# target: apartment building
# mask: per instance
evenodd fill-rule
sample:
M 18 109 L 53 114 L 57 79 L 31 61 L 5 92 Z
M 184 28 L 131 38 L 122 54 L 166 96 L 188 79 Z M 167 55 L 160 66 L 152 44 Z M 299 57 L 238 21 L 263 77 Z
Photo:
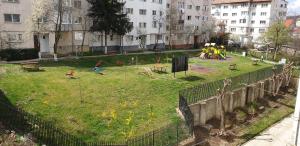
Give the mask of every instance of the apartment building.
M 202 43 L 206 43 L 209 39 L 210 29 L 212 29 L 212 21 L 210 13 L 211 0 L 205 0 L 202 1 L 198 0 L 168 0 L 167 5 L 166 40 L 166 42 L 169 42 L 168 45 L 172 45 L 173 48 L 196 48 Z
M 260 41 L 259 37 L 265 32 L 272 23 L 279 20 L 283 20 L 286 18 L 287 10 L 287 4 L 288 4 L 287 0 L 212 0 L 212 9 L 211 13 L 213 17 L 217 20 L 216 23 L 221 24 L 219 23 L 225 24 L 225 31 L 232 34 L 234 36 L 238 37 L 239 41 L 243 44 L 254 42 L 255 43 Z
M 210 0 L 205 0 L 201 1 L 197 0 L 121 0 L 126 2 L 123 12 L 127 13 L 133 25 L 133 30 L 124 36 L 119 36 L 115 34 L 108 35 L 108 51 L 129 51 L 138 50 L 159 49 L 167 47 L 172 37 L 172 43 L 176 44 L 178 48 L 187 46 L 191 47 L 208 39 L 208 34 L 206 34 L 206 26 L 212 26 L 207 22 L 210 22 Z M 6 40 L 8 44 L 13 44 L 13 48 L 39 48 L 42 54 L 50 54 L 54 52 L 53 46 L 55 41 L 54 24 L 48 25 L 50 18 L 45 17 L 41 18 L 33 25 L 28 25 L 26 21 L 31 18 L 33 11 L 33 0 L 0 0 L 0 36 Z M 104 37 L 102 33 L 93 33 L 88 31 L 90 25 L 86 16 L 89 6 L 87 0 L 63 0 L 64 11 L 62 27 L 62 33 L 61 38 L 58 44 L 58 54 L 64 54 L 77 53 L 81 51 L 81 45 L 83 45 L 83 51 L 104 51 Z M 171 5 L 175 10 L 177 18 L 175 31 L 170 32 L 169 18 Z M 42 29 L 47 25 L 47 29 Z M 27 32 L 31 29 L 31 33 Z
M 28 38 L 26 34 L 26 20 L 31 14 L 31 0 L 1 0 L 0 3 L 0 49 L 9 47 L 16 48 L 33 48 L 33 37 Z M 31 40 L 29 41 L 26 40 Z

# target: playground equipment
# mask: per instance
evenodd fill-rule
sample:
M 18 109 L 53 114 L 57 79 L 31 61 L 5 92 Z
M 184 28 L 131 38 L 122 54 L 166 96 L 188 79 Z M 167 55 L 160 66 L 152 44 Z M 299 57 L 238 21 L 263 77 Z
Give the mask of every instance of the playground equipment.
M 216 44 L 214 43 L 206 43 L 205 46 L 205 48 L 203 48 L 200 56 L 201 59 L 226 59 L 226 48 L 223 46 L 216 46 Z

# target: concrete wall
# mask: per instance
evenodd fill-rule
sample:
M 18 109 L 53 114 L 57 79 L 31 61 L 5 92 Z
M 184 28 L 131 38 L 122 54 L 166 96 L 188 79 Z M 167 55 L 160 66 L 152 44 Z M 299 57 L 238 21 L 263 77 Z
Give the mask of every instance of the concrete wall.
M 245 105 L 250 103 L 258 99 L 259 98 L 264 98 L 266 94 L 270 95 L 273 91 L 275 91 L 279 83 L 279 79 L 278 78 L 274 79 L 271 78 L 264 80 L 254 84 L 238 89 L 231 91 L 233 92 L 229 92 L 225 95 L 224 102 L 225 108 L 225 112 L 231 112 L 235 109 L 240 107 L 244 107 Z M 220 118 L 219 108 L 220 108 L 217 98 L 218 97 L 212 97 L 208 99 L 195 104 L 190 105 L 190 108 L 194 116 L 194 125 L 196 126 L 200 125 L 204 125 L 207 121 L 213 118 Z

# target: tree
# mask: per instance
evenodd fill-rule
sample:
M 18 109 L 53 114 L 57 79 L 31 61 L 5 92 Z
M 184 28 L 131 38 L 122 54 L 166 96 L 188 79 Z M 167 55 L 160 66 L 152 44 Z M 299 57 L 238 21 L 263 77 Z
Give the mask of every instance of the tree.
M 39 37 L 37 38 L 40 38 L 40 34 L 54 32 L 55 34 L 55 40 L 53 48 L 54 48 L 54 59 L 57 60 L 56 56 L 58 47 L 59 40 L 61 39 L 62 25 L 63 19 L 63 15 L 67 12 L 67 8 L 62 0 L 51 1 L 47 0 L 34 0 L 32 4 L 33 4 L 32 13 L 28 20 L 26 21 L 28 28 L 26 34 L 30 35 L 27 37 L 32 37 L 32 33 L 33 33 Z
M 222 89 L 220 90 L 219 88 L 218 92 L 217 101 L 220 112 L 220 130 L 219 135 L 226 135 L 225 126 L 225 106 L 224 99 L 227 91 L 231 84 L 231 80 L 229 79 L 225 79 L 223 83 L 224 83 L 224 85 Z
M 104 34 L 105 38 L 105 54 L 107 54 L 107 35 L 112 34 L 117 34 L 121 36 L 122 36 L 131 31 L 132 29 L 132 25 L 129 20 L 130 19 L 126 16 L 128 15 L 122 11 L 125 4 L 125 2 L 120 2 L 117 0 L 87 0 L 90 5 L 90 7 L 88 10 L 88 14 L 87 14 L 92 20 L 92 26 L 90 27 L 90 31 L 95 32 L 100 32 Z
M 288 44 L 292 39 L 289 33 L 290 32 L 289 28 L 285 27 L 284 22 L 282 21 L 276 21 L 278 22 L 274 22 L 268 29 L 267 32 L 265 32 L 264 36 L 268 42 L 272 43 L 274 46 L 275 50 L 273 60 L 276 60 L 278 51 L 280 50 L 282 46 Z

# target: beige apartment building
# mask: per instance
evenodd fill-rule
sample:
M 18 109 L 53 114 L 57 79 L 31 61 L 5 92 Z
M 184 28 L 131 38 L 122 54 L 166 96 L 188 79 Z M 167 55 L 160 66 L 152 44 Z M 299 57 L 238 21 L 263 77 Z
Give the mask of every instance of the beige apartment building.
M 151 0 L 146 1 L 136 0 L 123 1 L 127 1 L 124 7 L 124 12 L 128 13 L 128 16 L 133 25 L 134 29 L 123 37 L 117 35 L 113 35 L 108 36 L 108 49 L 111 51 L 117 51 L 121 48 L 128 51 L 146 49 L 152 49 L 158 46 L 162 48 L 167 47 L 170 41 L 174 44 L 174 48 L 190 48 L 197 47 L 201 43 L 208 41 L 209 35 L 207 27 L 211 26 L 210 7 L 211 3 L 210 0 Z M 34 22 L 32 20 L 35 8 L 33 4 L 34 0 L 0 0 L 0 36 L 1 44 L 0 48 L 18 48 L 22 49 L 31 48 L 39 48 L 41 56 L 54 53 L 54 43 L 55 37 L 54 28 L 55 24 L 50 19 L 52 18 L 43 17 Z M 57 54 L 64 55 L 72 53 L 73 54 L 83 51 L 104 51 L 104 36 L 100 33 L 93 33 L 88 31 L 89 27 L 89 22 L 87 17 L 88 3 L 86 0 L 63 0 L 64 13 L 62 27 L 62 35 L 58 45 Z M 169 20 L 174 11 L 176 18 L 175 24 L 171 25 Z M 80 49 L 83 41 L 83 50 Z M 171 28 L 175 30 L 170 32 Z M 55 6 L 48 6 L 54 8 Z M 173 12 L 170 11 L 171 7 Z M 54 5 L 56 0 L 54 0 Z
M 31 0 L 1 0 L 0 3 L 0 49 L 9 47 L 16 48 L 33 48 L 34 46 L 33 36 L 27 36 L 26 33 L 26 20 L 31 14 Z

